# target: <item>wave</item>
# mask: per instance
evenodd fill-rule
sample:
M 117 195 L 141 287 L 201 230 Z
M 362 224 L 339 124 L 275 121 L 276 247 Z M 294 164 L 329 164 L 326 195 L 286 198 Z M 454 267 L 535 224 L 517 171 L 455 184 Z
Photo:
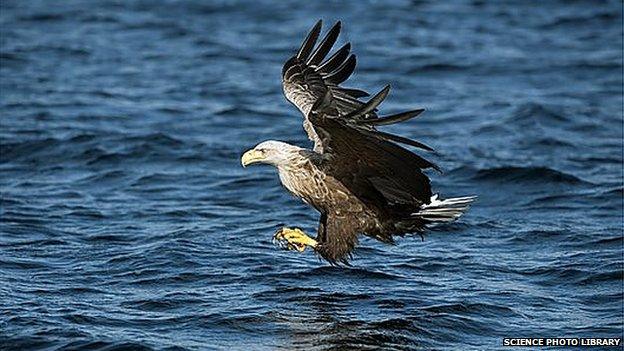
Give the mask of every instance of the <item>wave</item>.
M 602 272 L 594 273 L 591 274 L 578 281 L 579 284 L 588 285 L 592 285 L 597 284 L 603 282 L 620 282 L 624 281 L 624 272 L 621 268 L 621 262 L 616 269 Z
M 22 16 L 18 18 L 19 21 L 32 22 L 44 22 L 63 21 L 68 18 L 72 14 L 56 13 L 37 13 L 39 14 L 34 14 L 26 16 Z
M 35 45 L 18 48 L 15 52 L 21 53 L 34 54 L 47 53 L 51 53 L 65 56 L 66 55 L 72 57 L 87 57 L 92 55 L 92 53 L 89 49 L 81 47 L 73 47 L 54 45 Z
M 131 184 L 132 187 L 143 187 L 148 185 L 161 184 L 167 185 L 171 184 L 175 184 L 183 175 L 179 174 L 173 174 L 156 173 L 148 175 L 141 177 Z
M 553 265 L 522 269 L 514 272 L 535 279 L 535 283 L 547 286 L 553 286 L 565 284 L 568 285 L 589 285 L 606 283 L 611 282 L 621 282 L 624 278 L 624 273 L 621 269 L 622 261 L 592 269 L 581 267 L 577 265 L 559 266 Z M 579 256 L 583 256 L 587 254 L 579 254 Z
M 530 231 L 525 231 L 513 234 L 507 241 L 512 242 L 518 244 L 531 244 L 542 245 L 548 242 L 561 242 L 571 240 L 571 237 L 575 235 L 569 231 L 559 230 L 532 230 Z
M 554 125 L 559 125 L 570 122 L 570 118 L 557 111 L 561 110 L 548 107 L 546 105 L 537 103 L 526 103 L 518 107 L 507 120 L 507 124 L 523 126 L 531 126 L 535 123 Z
M 0 51 L 0 62 L 2 66 L 9 67 L 18 67 L 23 64 L 29 61 L 28 60 L 28 59 L 22 55 L 17 53 L 11 52 L 6 52 L 2 51 L 1 53 Z
M 62 350 L 82 350 L 105 351 L 150 351 L 155 349 L 142 343 L 132 342 L 115 342 L 100 340 L 94 341 L 73 341 L 66 344 L 59 348 Z M 170 350 L 184 350 L 184 348 L 176 347 Z
M 328 267 L 326 266 L 322 267 L 317 267 L 305 272 L 300 273 L 307 276 L 319 276 L 326 277 L 331 276 L 338 277 L 368 279 L 376 279 L 384 280 L 388 279 L 392 280 L 401 279 L 402 277 L 385 272 L 379 271 L 373 271 L 360 268 L 334 267 Z
M 524 167 L 518 166 L 504 166 L 484 169 L 476 169 L 469 167 L 462 167 L 452 170 L 449 174 L 463 176 L 478 181 L 492 182 L 508 184 L 536 184 L 534 183 L 547 184 L 584 185 L 591 185 L 592 183 L 584 180 L 574 175 L 570 174 L 547 167 L 533 166 L 528 166 Z
M 525 317 L 523 314 L 508 306 L 485 303 L 452 303 L 448 304 L 444 304 L 425 307 L 421 309 L 428 312 L 439 313 L 466 314 L 470 314 L 479 316 L 492 317 L 510 316 L 511 317 Z
M 595 208 L 602 208 L 607 209 L 611 208 L 615 210 L 621 207 L 621 200 L 624 193 L 623 189 L 619 189 L 604 191 L 597 191 L 593 187 L 591 190 L 579 192 L 575 191 L 570 193 L 566 192 L 541 196 L 537 196 L 527 201 L 525 205 L 528 208 L 532 208 L 544 210 L 545 208 L 554 209 L 580 209 L 591 205 Z
M 36 349 L 55 350 L 82 350 L 105 351 L 150 351 L 154 349 L 142 343 L 130 342 L 114 342 L 107 340 L 93 340 L 88 333 L 78 332 L 79 331 L 64 332 L 53 329 L 49 331 L 54 333 L 52 338 L 48 336 L 34 336 L 12 337 L 6 337 L 2 342 L 3 349 L 12 350 L 32 350 Z M 59 342 L 58 337 L 63 337 L 73 341 L 65 342 Z M 169 350 L 184 350 L 186 349 L 177 347 Z
M 576 28 L 577 26 L 588 25 L 595 25 L 601 22 L 607 22 L 612 21 L 617 19 L 618 17 L 617 13 L 613 12 L 597 12 L 597 13 L 586 15 L 572 15 L 555 17 L 551 22 L 539 26 L 544 29 L 550 29 L 558 27 L 566 27 L 568 26 Z
M 51 265 L 47 262 L 39 260 L 23 259 L 8 259 L 0 258 L 0 264 L 4 269 L 13 270 L 42 270 L 51 268 Z
M 172 311 L 180 309 L 186 309 L 193 306 L 197 307 L 202 304 L 204 300 L 186 297 L 177 299 L 164 297 L 166 298 L 148 299 L 144 300 L 140 299 L 122 302 L 120 306 L 124 308 L 153 312 Z
M 161 132 L 147 134 L 131 135 L 101 135 L 90 133 L 77 134 L 66 138 L 55 138 L 51 137 L 13 142 L 5 142 L 1 144 L 0 162 L 14 161 L 22 158 L 35 156 L 39 153 L 67 158 L 68 154 L 74 157 L 86 157 L 95 162 L 94 157 L 113 158 L 117 156 L 141 157 L 146 152 L 156 152 L 176 154 L 177 150 L 202 146 L 197 144 L 190 145 L 186 142 Z M 108 152 L 102 146 L 113 146 L 126 145 L 126 150 L 118 152 Z
M 186 145 L 185 141 L 179 139 L 162 132 L 153 133 L 138 135 L 125 136 L 119 141 L 122 142 L 147 143 L 147 144 L 156 146 L 175 147 L 180 147 Z
M 82 237 L 81 240 L 92 243 L 96 244 L 101 243 L 117 243 L 132 242 L 133 240 L 132 238 L 126 235 L 120 234 L 96 234 L 94 235 L 90 235 Z
M 431 72 L 452 72 L 466 70 L 473 68 L 473 66 L 453 63 L 431 63 L 429 64 L 424 64 L 411 69 L 407 71 L 407 74 L 430 73 Z
M 613 236 L 615 237 L 610 237 L 597 239 L 588 243 L 590 245 L 593 247 L 601 245 L 603 245 L 607 247 L 622 247 L 624 243 L 624 237 L 620 236 Z
M 0 162 L 6 162 L 19 160 L 21 158 L 27 156 L 31 156 L 39 151 L 48 150 L 51 148 L 57 147 L 61 142 L 60 140 L 53 138 L 44 138 L 46 139 L 31 140 L 12 143 L 3 143 L 1 146 L 2 152 L 0 152 Z
M 292 287 L 278 287 L 274 289 L 270 290 L 264 290 L 260 292 L 256 292 L 251 295 L 253 298 L 260 299 L 266 299 L 270 300 L 275 298 L 279 298 L 297 296 L 313 294 L 319 294 L 323 292 L 322 288 L 314 287 L 298 287 L 294 286 Z
M 77 181 L 80 183 L 97 183 L 101 185 L 106 182 L 116 182 L 122 180 L 127 176 L 127 172 L 120 170 L 112 170 L 110 171 L 106 171 L 102 173 L 98 173 L 90 175 Z

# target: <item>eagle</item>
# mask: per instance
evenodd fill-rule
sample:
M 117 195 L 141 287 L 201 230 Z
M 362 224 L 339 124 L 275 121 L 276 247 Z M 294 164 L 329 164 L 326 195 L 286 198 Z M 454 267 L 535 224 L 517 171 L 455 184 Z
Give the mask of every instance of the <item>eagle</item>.
M 303 252 L 308 246 L 332 265 L 348 264 L 361 234 L 389 244 L 394 244 L 394 237 L 417 234 L 421 236 L 430 225 L 454 221 L 467 209 L 476 196 L 442 199 L 432 192 L 430 181 L 423 171 L 429 169 L 440 171 L 438 166 L 401 145 L 414 147 L 431 152 L 432 148 L 418 141 L 381 131 L 379 127 L 406 121 L 421 114 L 425 110 L 419 109 L 383 116 L 378 115 L 378 107 L 389 93 L 390 87 L 386 86 L 366 102 L 360 100 L 370 95 L 364 91 L 342 86 L 356 68 L 356 56 L 350 53 L 351 46 L 348 42 L 327 58 L 340 33 L 341 23 L 337 22 L 319 42 L 322 21 L 318 21 L 308 34 L 296 54 L 285 62 L 282 71 L 283 90 L 286 97 L 303 115 L 303 126 L 309 138 L 314 143 L 313 150 L 274 140 L 264 141 L 242 155 L 241 162 L 243 167 L 259 163 L 271 165 L 277 169 L 281 183 L 288 191 L 318 211 L 320 216 L 316 237 L 312 238 L 298 227 L 283 227 L 274 234 L 274 240 L 284 248 Z

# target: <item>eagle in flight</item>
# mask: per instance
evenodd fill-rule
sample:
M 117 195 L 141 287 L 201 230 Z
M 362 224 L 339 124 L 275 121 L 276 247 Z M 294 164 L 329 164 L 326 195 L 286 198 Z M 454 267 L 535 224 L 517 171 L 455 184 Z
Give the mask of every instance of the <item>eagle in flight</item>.
M 291 193 L 316 209 L 321 214 L 316 238 L 311 238 L 300 229 L 284 227 L 275 233 L 274 239 L 284 247 L 302 252 L 308 247 L 332 264 L 347 264 L 358 241 L 358 235 L 365 235 L 386 243 L 394 243 L 393 237 L 416 233 L 422 236 L 428 225 L 453 221 L 466 210 L 475 196 L 441 199 L 432 192 L 429 179 L 422 171 L 428 169 L 440 170 L 435 164 L 399 145 L 403 144 L 429 151 L 434 150 L 423 143 L 378 130 L 379 126 L 399 123 L 418 116 L 424 109 L 418 109 L 386 116 L 378 116 L 377 108 L 390 92 L 387 86 L 365 103 L 359 99 L 370 95 L 362 90 L 347 88 L 341 85 L 355 71 L 356 57 L 350 53 L 350 43 L 346 44 L 326 58 L 338 38 L 341 26 L 340 22 L 336 23 L 317 44 L 323 23 L 319 20 L 305 39 L 297 53 L 284 64 L 282 72 L 283 88 L 286 98 L 300 110 L 304 117 L 303 126 L 314 145 L 312 150 L 274 140 L 262 142 L 242 155 L 241 162 L 243 166 L 258 163 L 268 164 L 277 168 L 282 185 Z

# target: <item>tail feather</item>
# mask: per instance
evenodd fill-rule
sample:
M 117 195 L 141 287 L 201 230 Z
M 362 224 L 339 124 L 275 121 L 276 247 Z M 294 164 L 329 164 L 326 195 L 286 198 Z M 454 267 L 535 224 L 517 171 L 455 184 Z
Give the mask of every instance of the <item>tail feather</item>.
M 461 216 L 469 207 L 476 197 L 477 196 L 471 196 L 452 198 L 440 200 L 437 193 L 431 197 L 431 201 L 429 204 L 423 205 L 419 211 L 411 215 L 413 216 L 425 220 L 432 223 L 441 223 L 452 222 Z

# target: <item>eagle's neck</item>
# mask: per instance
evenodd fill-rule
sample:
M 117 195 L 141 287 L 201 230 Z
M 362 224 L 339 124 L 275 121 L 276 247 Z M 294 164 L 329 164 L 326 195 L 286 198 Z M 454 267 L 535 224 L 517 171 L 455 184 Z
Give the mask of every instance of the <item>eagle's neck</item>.
M 291 159 L 288 164 L 280 165 L 277 167 L 281 183 L 291 193 L 296 196 L 304 199 L 304 201 L 308 202 L 308 198 L 312 189 L 309 189 L 310 183 L 317 176 L 318 170 L 311 157 L 302 153 L 295 158 Z M 313 153 L 311 150 L 307 152 Z

